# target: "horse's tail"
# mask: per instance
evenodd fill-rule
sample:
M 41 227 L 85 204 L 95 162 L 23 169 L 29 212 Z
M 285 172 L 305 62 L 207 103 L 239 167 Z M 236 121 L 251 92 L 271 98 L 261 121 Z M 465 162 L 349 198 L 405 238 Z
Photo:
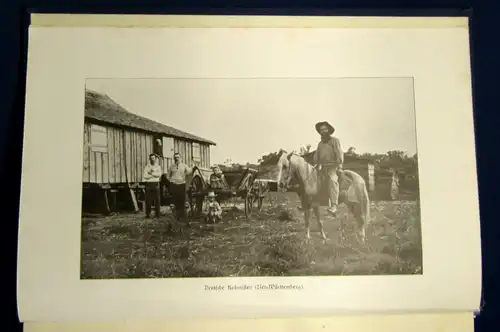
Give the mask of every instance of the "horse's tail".
M 370 201 L 366 185 L 365 183 L 362 183 L 362 187 L 360 191 L 360 197 L 361 209 L 363 214 L 365 218 L 365 224 L 371 223 L 370 222 Z
M 370 222 L 370 201 L 367 188 L 365 181 L 360 176 L 355 177 L 357 178 L 355 184 L 355 190 L 360 207 L 361 212 L 364 217 L 366 225 Z

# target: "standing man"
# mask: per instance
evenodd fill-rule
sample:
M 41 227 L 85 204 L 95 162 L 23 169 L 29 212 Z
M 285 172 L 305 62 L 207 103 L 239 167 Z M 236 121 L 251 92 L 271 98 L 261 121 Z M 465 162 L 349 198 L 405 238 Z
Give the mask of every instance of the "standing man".
M 145 188 L 146 192 L 145 199 L 145 208 L 146 218 L 150 218 L 152 203 L 155 207 L 155 215 L 157 219 L 160 215 L 160 178 L 162 174 L 162 169 L 158 162 L 158 159 L 156 154 L 153 153 L 149 155 L 149 159 L 150 163 L 144 167 L 143 180 L 145 183 Z
M 192 173 L 192 169 L 185 164 L 180 161 L 180 157 L 181 157 L 179 153 L 174 153 L 174 164 L 170 166 L 169 170 L 167 175 L 169 183 L 169 187 L 176 210 L 176 214 L 179 219 L 182 217 L 186 222 L 187 217 L 185 212 L 186 194 L 186 179 L 188 175 Z
M 327 211 L 335 216 L 338 208 L 339 190 L 338 178 L 337 171 L 341 168 L 344 161 L 344 155 L 338 138 L 332 136 L 335 130 L 328 122 L 325 121 L 315 124 L 316 131 L 320 134 L 321 139 L 314 154 L 314 164 L 324 172 L 327 176 L 328 180 L 327 182 L 329 191 L 330 205 Z

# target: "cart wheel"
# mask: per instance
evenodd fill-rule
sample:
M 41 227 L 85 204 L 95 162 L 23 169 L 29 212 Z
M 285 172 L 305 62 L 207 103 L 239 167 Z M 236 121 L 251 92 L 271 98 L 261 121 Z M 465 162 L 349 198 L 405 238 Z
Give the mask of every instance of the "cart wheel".
M 253 195 L 249 194 L 247 194 L 245 198 L 245 215 L 247 219 L 249 218 L 252 212 L 253 204 Z
M 255 199 L 253 200 L 257 201 L 257 207 L 259 211 L 261 211 L 263 206 L 263 198 L 264 198 L 262 186 L 263 185 L 259 184 L 258 189 L 255 194 Z
M 191 183 L 190 189 L 189 190 L 191 198 L 190 200 L 191 210 L 191 214 L 196 217 L 200 215 L 202 210 L 203 201 L 204 199 L 203 192 L 204 188 L 203 181 L 199 175 L 195 175 Z
M 263 201 L 264 197 L 263 196 L 259 196 L 258 199 L 258 210 L 261 211 L 263 206 Z
M 202 196 L 195 196 L 194 201 L 194 205 L 193 203 L 194 209 L 193 214 L 194 216 L 198 216 L 201 215 L 203 205 L 204 197 Z
M 190 217 L 196 217 L 199 213 L 200 209 L 199 208 L 198 199 L 199 199 L 197 195 L 190 195 L 188 202 L 190 210 Z

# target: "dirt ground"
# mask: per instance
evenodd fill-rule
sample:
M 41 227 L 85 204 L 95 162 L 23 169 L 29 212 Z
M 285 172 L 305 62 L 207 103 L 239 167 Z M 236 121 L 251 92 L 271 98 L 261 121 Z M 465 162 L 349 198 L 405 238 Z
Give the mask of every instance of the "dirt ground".
M 312 219 L 311 240 L 305 241 L 303 214 L 296 209 L 299 204 L 297 195 L 292 193 L 270 193 L 261 212 L 254 209 L 251 219 L 246 220 L 240 201 L 223 204 L 224 220 L 216 225 L 208 225 L 199 220 L 193 220 L 189 229 L 175 223 L 173 231 L 168 231 L 167 224 L 174 221 L 167 208 L 163 208 L 164 215 L 159 219 L 145 219 L 143 213 L 133 214 L 118 214 L 106 217 L 98 216 L 84 216 L 82 223 L 82 246 L 81 279 L 88 279 L 185 277 L 338 275 L 422 274 L 422 258 L 419 205 L 417 201 L 371 202 L 371 223 L 367 230 L 365 244 L 360 243 L 355 236 L 355 221 L 352 215 L 348 214 L 347 207 L 341 206 L 339 216 L 335 219 L 322 212 L 325 228 L 329 238 L 325 244 L 320 237 L 315 219 Z M 342 221 L 345 229 L 339 229 Z

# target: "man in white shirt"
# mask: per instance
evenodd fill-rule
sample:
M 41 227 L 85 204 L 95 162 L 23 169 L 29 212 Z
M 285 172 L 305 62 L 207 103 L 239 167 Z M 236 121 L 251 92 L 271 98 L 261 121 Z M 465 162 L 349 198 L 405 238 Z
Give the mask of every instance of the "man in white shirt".
M 169 182 L 169 190 L 172 196 L 172 200 L 176 210 L 176 214 L 177 218 L 187 220 L 187 217 L 185 212 L 186 196 L 186 182 L 187 176 L 192 173 L 192 168 L 188 167 L 186 164 L 182 163 L 180 159 L 181 157 L 179 153 L 174 153 L 174 164 L 171 165 L 168 171 L 167 177 Z
M 150 217 L 152 204 L 154 204 L 155 208 L 155 215 L 157 218 L 160 217 L 160 207 L 161 203 L 160 192 L 160 178 L 162 174 L 162 170 L 160 165 L 159 165 L 157 156 L 154 154 L 150 154 L 149 159 L 150 163 L 145 166 L 143 176 L 143 180 L 145 183 L 145 189 L 146 193 L 145 198 L 145 210 L 146 218 Z

